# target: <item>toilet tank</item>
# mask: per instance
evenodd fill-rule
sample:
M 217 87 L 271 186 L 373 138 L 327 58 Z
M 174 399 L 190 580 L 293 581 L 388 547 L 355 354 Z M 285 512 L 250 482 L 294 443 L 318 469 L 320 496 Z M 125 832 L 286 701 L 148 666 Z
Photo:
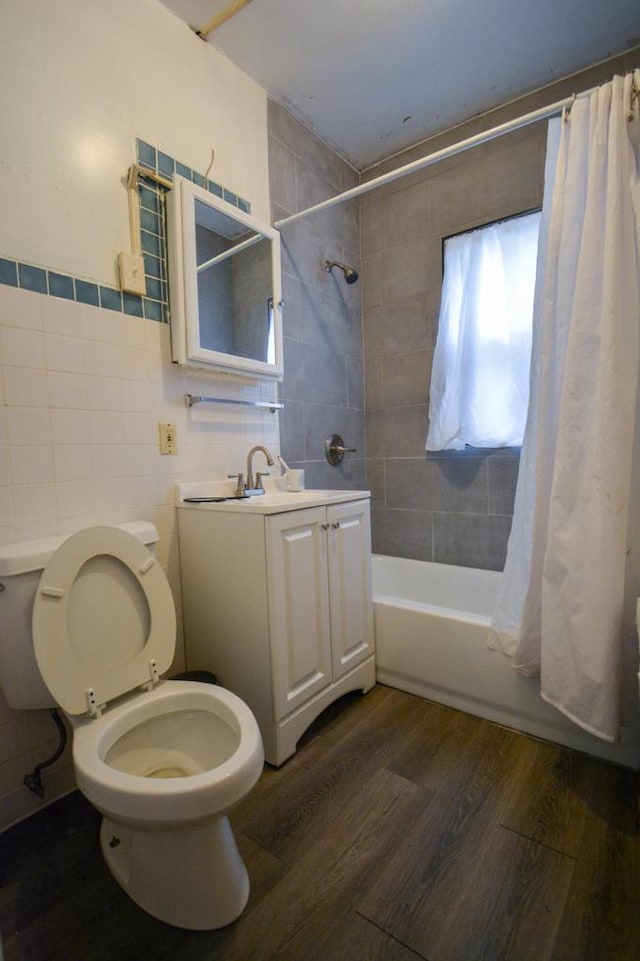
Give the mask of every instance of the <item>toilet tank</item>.
M 9 706 L 15 709 L 55 708 L 56 704 L 41 678 L 33 649 L 31 630 L 33 605 L 42 570 L 57 549 L 72 533 L 44 539 L 0 546 L 0 687 Z M 113 525 L 131 534 L 151 549 L 159 536 L 154 524 L 142 521 Z

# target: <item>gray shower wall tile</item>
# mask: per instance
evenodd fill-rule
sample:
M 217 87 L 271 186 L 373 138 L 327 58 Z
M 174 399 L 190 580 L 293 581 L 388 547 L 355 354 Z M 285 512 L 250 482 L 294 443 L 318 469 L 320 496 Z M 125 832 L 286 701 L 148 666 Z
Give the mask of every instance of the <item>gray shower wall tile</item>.
M 367 406 L 365 410 L 365 448 L 367 458 L 378 459 L 386 456 L 382 439 L 382 430 L 383 408 L 371 408 Z
M 385 464 L 384 460 L 367 459 L 365 465 L 365 475 L 366 489 L 370 490 L 371 494 L 371 504 L 372 510 L 377 509 L 382 509 L 386 506 L 385 483 Z
M 441 563 L 501 571 L 504 565 L 512 518 L 504 515 L 492 515 L 433 513 L 433 560 Z
M 433 179 L 431 206 L 431 227 L 433 235 L 441 239 L 452 234 L 480 225 L 489 219 L 489 208 L 487 204 L 477 176 L 470 177 L 466 165 L 459 165 L 456 167 L 436 174 Z
M 491 455 L 488 460 L 489 510 L 491 514 L 512 514 L 513 510 L 520 460 L 520 449 L 513 449 L 508 453 Z
M 345 161 L 279 104 L 269 99 L 268 104 L 268 126 L 270 135 L 278 139 L 292 150 L 301 162 L 313 168 L 334 186 L 337 192 L 341 191 L 343 182 Z
M 486 145 L 480 187 L 486 206 L 485 219 L 495 220 L 541 206 L 544 186 L 544 169 L 546 150 L 546 124 L 524 128 L 511 135 L 508 154 L 496 141 Z
M 292 150 L 280 141 L 270 136 L 268 142 L 268 152 L 269 174 L 271 201 L 290 213 L 296 212 L 297 191 L 296 168 L 296 158 Z
M 360 203 L 358 199 L 348 202 L 344 202 L 309 215 L 309 223 L 316 232 L 325 236 L 330 240 L 333 252 L 327 259 L 345 261 L 359 269 L 360 257 Z
M 362 309 L 365 311 L 371 308 L 381 306 L 383 302 L 382 294 L 381 275 L 381 270 L 383 259 L 381 253 L 376 253 L 370 256 L 362 256 L 361 263 L 362 268 L 360 282 L 362 286 L 361 294 L 362 298 Z
M 432 516 L 429 512 L 379 509 L 372 507 L 372 549 L 374 553 L 409 558 L 419 560 L 431 561 L 433 557 Z
M 317 346 L 312 347 L 308 344 L 288 338 L 284 338 L 284 376 L 282 386 L 282 400 L 296 400 L 314 403 L 326 403 L 328 399 L 337 406 L 346 407 L 347 397 L 346 364 L 345 356 L 325 347 Z
M 304 461 L 305 455 L 304 412 L 305 407 L 304 402 L 288 400 L 283 409 L 279 414 L 280 442 L 282 456 L 292 466 L 294 461 Z
M 317 232 L 311 224 L 302 219 L 282 228 L 282 271 L 321 291 L 342 297 L 346 302 L 355 308 L 360 306 L 360 289 L 358 284 L 346 285 L 341 271 L 326 272 L 324 260 L 341 260 L 341 255 L 345 248 L 341 246 L 336 247 L 336 242 L 333 236 Z
M 388 459 L 386 465 L 386 482 L 387 506 L 391 508 L 462 513 L 473 513 L 486 514 L 488 508 L 486 459 L 479 457 L 429 459 L 409 458 Z
M 427 294 L 441 285 L 442 270 L 441 263 L 441 242 L 439 238 L 431 238 L 426 240 L 390 247 L 380 259 L 380 278 L 381 304 L 391 307 L 399 301 Z
M 387 206 L 387 217 L 385 231 L 386 247 L 393 247 L 428 239 L 432 235 L 431 216 L 431 178 L 423 174 L 420 180 L 415 185 L 402 181 L 390 197 Z
M 347 368 L 347 406 L 350 408 L 356 408 L 364 412 L 364 366 L 361 358 L 347 354 L 346 358 Z
M 365 308 L 363 312 L 363 322 L 365 329 L 364 349 L 366 357 L 382 354 L 386 355 L 416 351 L 432 350 L 435 346 L 440 302 L 440 285 L 434 289 L 413 297 L 403 298 L 392 304 L 382 304 Z
M 429 388 L 433 355 L 432 351 L 415 350 L 409 353 L 396 354 L 385 356 L 383 360 L 383 406 L 388 407 L 407 404 L 427 404 L 429 399 Z
M 362 338 L 361 315 L 357 305 L 353 305 L 353 297 L 349 291 L 349 286 L 342 281 L 341 286 L 337 286 L 334 279 L 326 275 L 321 290 L 301 282 L 299 286 L 300 306 L 300 315 L 299 324 L 300 338 L 313 345 L 322 346 L 341 353 L 358 357 L 362 357 Z M 338 277 L 343 278 L 340 271 Z
M 424 454 L 428 416 L 428 405 L 409 405 L 367 411 L 366 430 L 367 456 L 391 458 L 423 458 Z
M 326 460 L 305 462 L 304 466 L 305 472 L 305 481 L 307 488 L 335 490 L 366 490 L 365 473 L 365 461 L 355 455 L 347 455 L 341 464 L 334 467 L 328 464 Z
M 283 332 L 284 336 L 297 340 L 302 339 L 302 332 L 305 325 L 301 300 L 300 281 L 283 271 L 282 276 L 282 293 L 283 305 L 282 312 Z
M 382 190 L 376 190 L 369 194 L 364 194 L 360 199 L 361 211 L 361 235 L 363 255 L 369 256 L 384 251 L 387 246 L 387 227 L 391 202 L 390 197 L 383 194 Z
M 297 189 L 296 204 L 296 210 L 304 210 L 334 196 L 337 192 L 335 185 L 328 180 L 314 167 L 296 159 L 296 185 Z M 310 217 L 315 219 L 317 215 L 313 213 Z M 316 222 L 313 226 L 318 229 Z
M 365 409 L 369 412 L 382 407 L 382 373 L 383 357 L 372 356 L 365 360 L 364 368 Z

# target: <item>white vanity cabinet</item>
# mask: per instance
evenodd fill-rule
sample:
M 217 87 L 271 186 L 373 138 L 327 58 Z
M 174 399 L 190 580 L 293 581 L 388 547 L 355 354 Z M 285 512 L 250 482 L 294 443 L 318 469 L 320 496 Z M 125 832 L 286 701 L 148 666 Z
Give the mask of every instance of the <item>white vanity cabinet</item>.
M 370 690 L 375 680 L 370 563 L 369 499 L 349 499 L 338 503 L 334 493 L 330 503 L 290 510 L 260 511 L 259 496 L 255 505 L 181 506 L 178 512 L 187 667 L 212 670 L 220 684 L 240 695 L 252 709 L 261 728 L 267 761 L 277 766 L 294 753 L 300 736 L 324 708 L 349 690 Z

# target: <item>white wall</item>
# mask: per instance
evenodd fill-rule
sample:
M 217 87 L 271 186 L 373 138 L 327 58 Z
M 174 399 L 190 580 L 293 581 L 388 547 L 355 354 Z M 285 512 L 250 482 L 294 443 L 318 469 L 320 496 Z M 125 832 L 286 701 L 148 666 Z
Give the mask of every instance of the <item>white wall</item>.
M 115 286 L 115 255 L 129 244 L 128 206 L 123 179 L 134 156 L 136 136 L 204 174 L 214 147 L 217 155 L 211 178 L 251 202 L 253 214 L 269 219 L 266 95 L 262 89 L 194 35 L 155 0 L 20 0 L 3 0 L 0 39 L 0 128 L 3 144 L 0 160 L 0 256 Z M 184 408 L 183 393 L 273 397 L 273 385 L 248 385 L 196 372 L 186 372 L 169 363 L 169 329 L 161 324 L 0 284 L 0 544 L 140 517 L 155 522 L 161 533 L 159 552 L 179 605 L 179 569 L 173 489 L 176 480 L 218 478 L 243 469 L 247 449 L 256 442 L 279 452 L 278 416 L 249 409 Z M 22 777 L 51 751 L 53 727 L 45 712 L 12 712 L 0 696 L 0 828 L 38 806 L 39 801 L 22 786 Z M 161 420 L 177 424 L 179 454 L 173 458 L 158 454 L 157 425 Z M 49 798 L 69 785 L 68 766 L 50 780 Z M 175 669 L 184 664 L 180 641 Z
M 256 217 L 269 219 L 265 92 L 155 0 L 23 0 L 19 3 L 1 0 L 2 26 L 0 33 L 0 115 L 2 119 L 2 177 L 0 181 L 0 210 L 13 212 L 1 219 L 0 256 L 15 257 L 111 284 L 115 283 L 115 255 L 129 244 L 127 200 L 123 179 L 133 158 L 136 136 L 204 174 L 216 149 L 211 178 L 250 201 Z

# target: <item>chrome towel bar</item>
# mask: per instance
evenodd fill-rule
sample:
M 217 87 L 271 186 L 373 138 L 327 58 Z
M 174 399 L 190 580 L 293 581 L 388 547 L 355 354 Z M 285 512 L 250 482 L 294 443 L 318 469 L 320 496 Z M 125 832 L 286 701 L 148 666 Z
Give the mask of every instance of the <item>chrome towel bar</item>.
M 282 403 L 274 401 L 257 401 L 238 399 L 234 399 L 211 397 L 186 393 L 184 396 L 186 406 L 191 407 L 199 403 L 212 403 L 232 405 L 247 406 L 264 409 L 268 409 L 272 413 L 284 407 Z

